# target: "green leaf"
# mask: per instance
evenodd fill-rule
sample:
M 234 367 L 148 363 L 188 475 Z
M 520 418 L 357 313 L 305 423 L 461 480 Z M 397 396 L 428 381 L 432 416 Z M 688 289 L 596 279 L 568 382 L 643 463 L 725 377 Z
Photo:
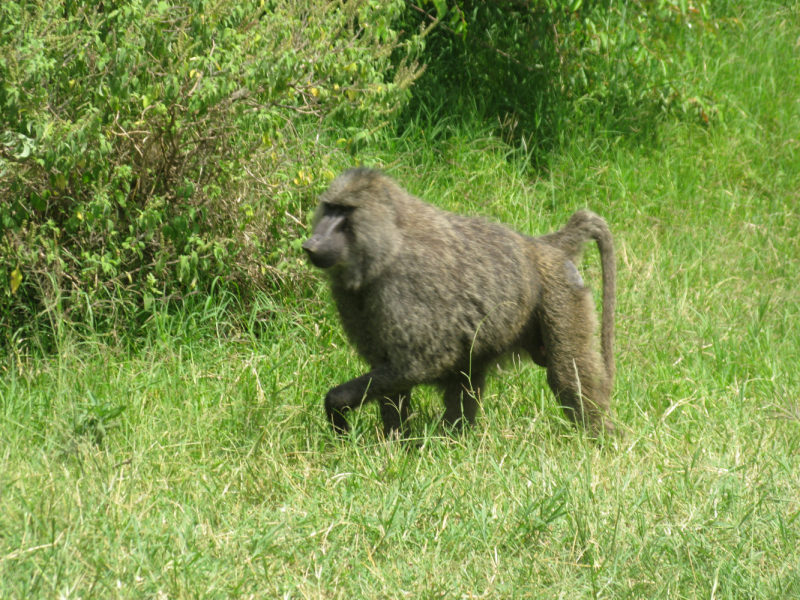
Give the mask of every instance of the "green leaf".
M 22 274 L 17 267 L 11 274 L 11 280 L 10 282 L 12 294 L 15 294 L 21 284 L 23 279 Z
M 32 191 L 30 195 L 30 201 L 31 205 L 35 210 L 40 211 L 45 211 L 47 204 L 36 191 Z

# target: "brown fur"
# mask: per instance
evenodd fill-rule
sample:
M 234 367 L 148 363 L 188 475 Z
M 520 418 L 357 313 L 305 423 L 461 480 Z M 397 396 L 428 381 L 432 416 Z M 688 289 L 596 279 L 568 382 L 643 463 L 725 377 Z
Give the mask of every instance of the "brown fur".
M 587 426 L 592 434 L 615 431 L 609 406 L 614 372 L 613 347 L 615 272 L 612 237 L 604 220 L 589 211 L 578 211 L 561 231 L 533 239 L 494 223 L 441 211 L 409 194 L 381 172 L 355 168 L 339 176 L 320 198 L 313 236 L 303 245 L 313 263 L 325 268 L 346 335 L 370 367 L 370 372 L 329 390 L 325 400 L 326 412 L 336 432 L 348 431 L 344 413 L 371 399 L 379 400 L 386 434 L 406 433 L 412 387 L 423 383 L 439 385 L 444 391 L 445 422 L 457 427 L 474 422 L 486 373 L 502 354 L 525 350 L 536 363 L 547 368 L 547 381 L 570 418 Z M 597 240 L 603 268 L 602 358 L 595 345 L 597 322 L 589 288 L 584 287 L 575 265 L 585 241 Z

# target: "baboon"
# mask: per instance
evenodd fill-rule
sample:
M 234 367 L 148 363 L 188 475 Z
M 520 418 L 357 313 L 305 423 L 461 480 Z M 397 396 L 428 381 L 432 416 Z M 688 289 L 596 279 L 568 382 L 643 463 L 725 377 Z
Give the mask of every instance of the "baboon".
M 577 211 L 559 232 L 531 238 L 480 218 L 462 216 L 440 210 L 407 193 L 381 171 L 357 167 L 340 175 L 321 196 L 314 219 L 313 235 L 302 245 L 311 263 L 326 273 L 345 333 L 370 368 L 367 373 L 330 389 L 325 398 L 325 411 L 335 432 L 349 431 L 345 413 L 370 400 L 379 401 L 385 435 L 407 438 L 412 388 L 419 384 L 435 384 L 443 390 L 445 423 L 457 429 L 474 422 L 487 372 L 501 355 L 526 351 L 537 365 L 546 367 L 548 383 L 570 420 L 585 425 L 593 436 L 615 431 L 609 404 L 614 374 L 613 342 L 616 269 L 612 236 L 603 218 L 587 210 Z M 597 320 L 590 290 L 585 286 L 575 266 L 585 242 L 594 239 L 601 255 L 603 287 L 601 354 L 596 347 Z

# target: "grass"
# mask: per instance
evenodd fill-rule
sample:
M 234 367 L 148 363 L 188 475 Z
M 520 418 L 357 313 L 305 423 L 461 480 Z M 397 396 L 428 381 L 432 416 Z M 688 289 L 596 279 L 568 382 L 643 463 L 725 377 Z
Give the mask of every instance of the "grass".
M 460 438 L 444 434 L 437 424 L 441 401 L 430 388 L 417 392 L 414 429 L 425 445 L 413 453 L 379 439 L 374 406 L 357 412 L 354 436 L 340 443 L 328 433 L 320 402 L 327 389 L 364 369 L 342 336 L 323 283 L 313 276 L 282 298 L 264 297 L 251 319 L 237 319 L 235 306 L 225 300 L 155 319 L 137 350 L 66 336 L 56 357 L 40 358 L 10 351 L 0 370 L 0 598 L 311 598 L 326 597 L 736 598 L 759 599 L 800 597 L 800 308 L 800 80 L 797 7 L 766 6 L 743 19 L 748 33 L 728 36 L 724 53 L 698 70 L 717 99 L 724 119 L 709 127 L 666 121 L 653 144 L 637 145 L 610 135 L 574 141 L 552 157 L 549 172 L 537 175 L 484 127 L 444 120 L 436 128 L 412 127 L 370 157 L 414 192 L 445 208 L 501 220 L 527 233 L 543 233 L 561 225 L 575 208 L 587 206 L 608 217 L 616 237 L 619 267 L 616 408 L 626 438 L 602 450 L 564 422 L 537 367 L 510 363 L 491 382 L 477 427 Z M 586 256 L 585 278 L 599 287 L 596 251 Z

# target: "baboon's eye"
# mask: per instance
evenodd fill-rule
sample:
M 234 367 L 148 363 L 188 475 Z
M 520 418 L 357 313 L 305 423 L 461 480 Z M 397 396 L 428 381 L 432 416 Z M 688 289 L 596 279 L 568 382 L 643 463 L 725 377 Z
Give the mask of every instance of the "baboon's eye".
M 319 227 L 314 231 L 326 231 L 330 234 L 336 231 L 342 232 L 346 232 L 351 230 L 349 215 L 355 210 L 354 207 L 344 206 L 338 204 L 324 203 L 322 207 L 322 214 L 320 220 L 315 227 Z
M 346 217 L 350 215 L 355 209 L 355 207 L 336 204 L 325 204 L 325 214 L 332 216 L 341 216 Z
M 351 231 L 350 215 L 354 212 L 355 207 L 339 205 L 337 204 L 325 204 L 324 210 L 325 218 L 334 220 L 336 223 L 336 228 L 346 232 Z

